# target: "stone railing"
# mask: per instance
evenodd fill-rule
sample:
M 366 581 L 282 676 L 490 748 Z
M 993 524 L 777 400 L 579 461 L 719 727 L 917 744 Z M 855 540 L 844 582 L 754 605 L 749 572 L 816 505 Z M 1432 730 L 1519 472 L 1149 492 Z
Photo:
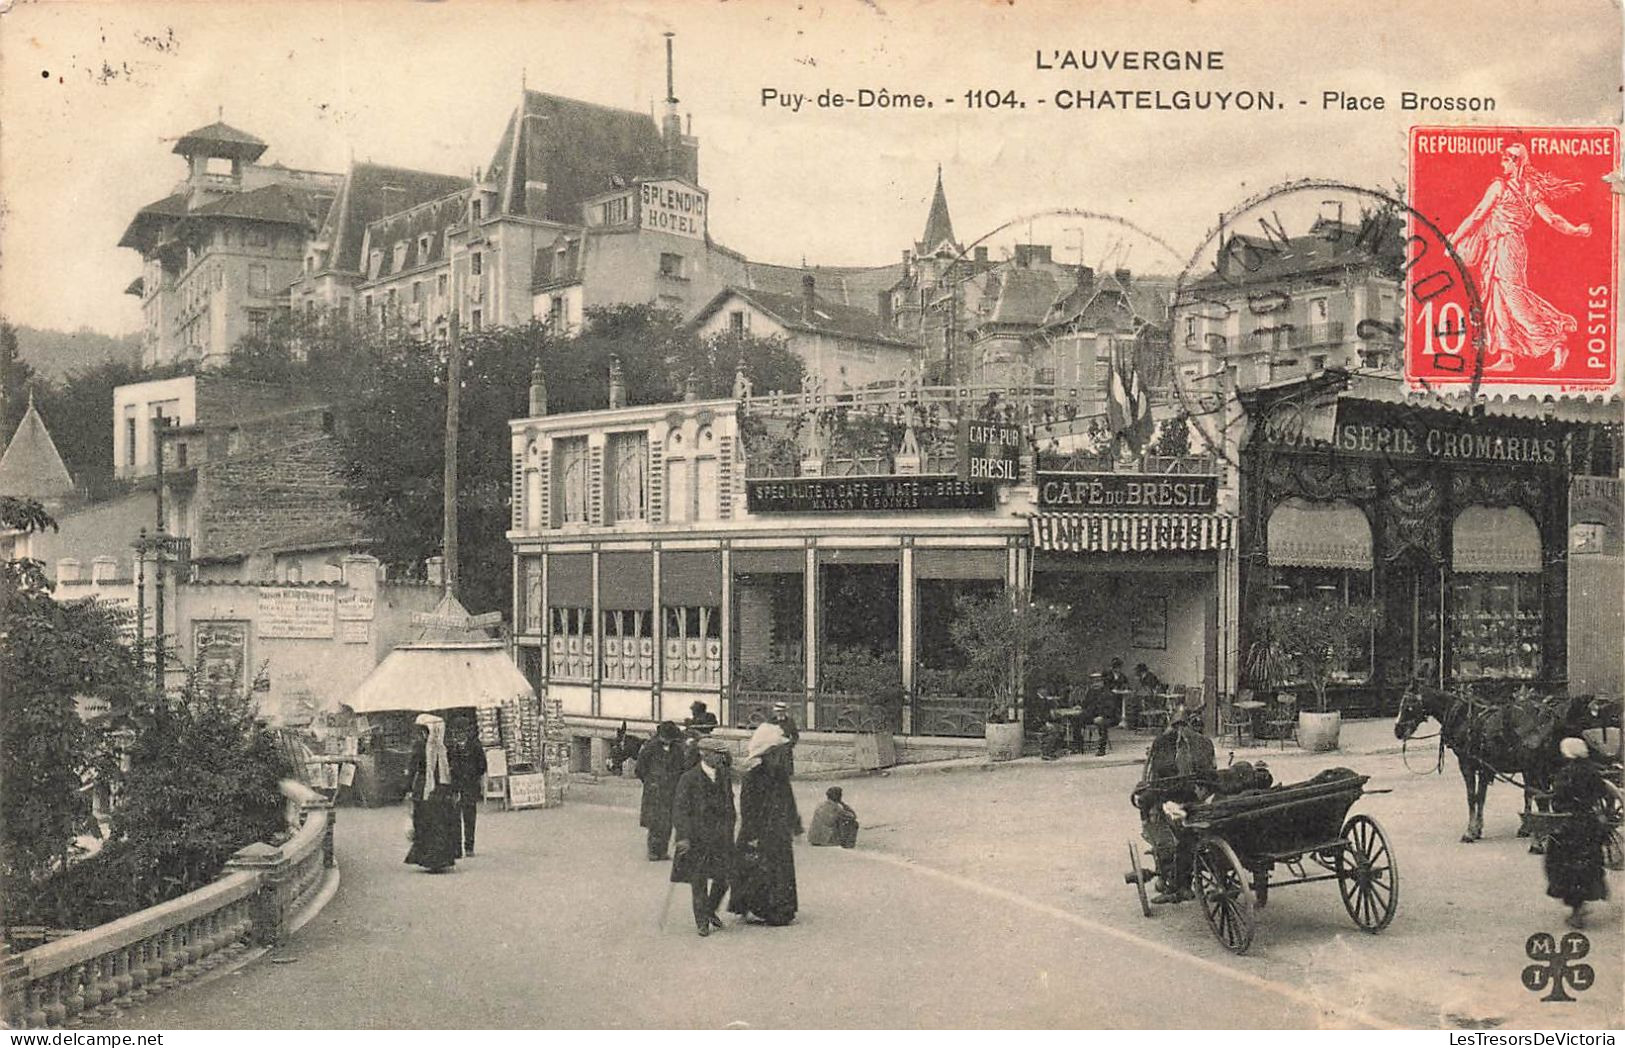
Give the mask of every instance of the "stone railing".
M 331 803 L 301 784 L 289 783 L 283 789 L 297 807 L 299 823 L 294 835 L 282 845 L 254 844 L 237 852 L 214 882 L 178 898 L 10 957 L 3 971 L 4 1018 L 11 1027 L 72 1027 L 112 1020 L 123 1010 L 233 961 L 253 947 L 273 946 L 298 926 L 324 884 L 326 869 L 333 866 L 334 814 Z

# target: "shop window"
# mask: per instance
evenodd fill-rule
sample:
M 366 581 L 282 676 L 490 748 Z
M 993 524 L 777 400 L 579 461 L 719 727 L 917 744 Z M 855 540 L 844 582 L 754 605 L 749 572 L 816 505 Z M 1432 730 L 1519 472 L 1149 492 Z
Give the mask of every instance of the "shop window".
M 1270 603 L 1275 604 L 1330 602 L 1347 606 L 1369 604 L 1373 598 L 1373 574 L 1370 570 L 1324 567 L 1287 567 L 1274 569 L 1271 585 Z M 1374 630 L 1360 640 L 1348 663 L 1334 675 L 1333 680 L 1344 683 L 1362 683 L 1370 680 L 1373 670 Z
M 549 646 L 549 674 L 551 678 L 572 681 L 590 681 L 594 662 L 592 616 L 591 609 L 586 607 L 552 607 L 550 611 Z
M 589 495 L 587 441 L 585 437 L 559 439 L 555 443 L 554 458 L 556 474 L 555 484 L 557 504 L 555 518 L 566 524 L 587 522 Z
M 821 646 L 818 686 L 822 692 L 855 694 L 873 697 L 902 684 L 899 654 L 899 570 L 895 551 L 830 551 L 831 558 L 844 558 L 821 564 L 819 581 Z
M 1540 575 L 1484 574 L 1456 578 L 1450 631 L 1454 641 L 1455 675 L 1458 679 L 1533 679 L 1540 675 L 1542 664 L 1542 638 L 1543 626 L 1541 580 Z
M 664 645 L 663 678 L 667 685 L 716 686 L 721 682 L 721 658 L 720 609 L 716 607 L 668 607 L 664 608 Z
M 921 578 L 916 583 L 917 662 L 916 689 L 921 695 L 942 696 L 968 695 L 961 676 L 966 664 L 966 653 L 954 643 L 953 635 L 954 623 L 970 601 L 997 599 L 1003 592 L 1002 582 L 994 579 Z
M 606 610 L 602 612 L 603 625 L 602 681 L 606 683 L 646 685 L 654 681 L 654 645 L 652 627 L 652 612 L 645 610 Z
M 610 489 L 608 501 L 615 521 L 643 521 L 647 515 L 647 437 L 641 433 L 617 433 L 609 437 L 609 461 Z
M 734 555 L 735 572 L 733 588 L 733 645 L 734 681 L 739 690 L 799 694 L 805 689 L 805 596 L 801 549 L 776 551 L 736 551 Z

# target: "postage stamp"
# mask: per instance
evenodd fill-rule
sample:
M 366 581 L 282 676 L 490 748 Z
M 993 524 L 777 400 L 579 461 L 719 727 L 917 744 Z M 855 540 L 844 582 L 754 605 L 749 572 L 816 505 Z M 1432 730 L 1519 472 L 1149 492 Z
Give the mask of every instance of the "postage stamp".
M 1554 391 L 1608 387 L 1617 379 L 1617 198 L 1606 178 L 1618 166 L 1619 130 L 1599 127 L 1414 127 L 1410 134 L 1409 185 L 1412 245 L 1424 234 L 1422 217 L 1444 232 L 1479 294 L 1484 347 L 1480 382 L 1489 387 L 1539 387 Z M 1413 284 L 1406 311 L 1405 374 L 1415 384 L 1455 385 L 1475 381 L 1465 338 L 1473 325 L 1469 287 L 1442 280 Z

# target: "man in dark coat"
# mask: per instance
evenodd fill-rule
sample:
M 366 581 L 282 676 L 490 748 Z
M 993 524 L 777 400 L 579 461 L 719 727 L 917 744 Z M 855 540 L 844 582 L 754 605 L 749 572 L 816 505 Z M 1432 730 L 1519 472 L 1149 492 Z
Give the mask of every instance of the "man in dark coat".
M 784 757 L 787 775 L 794 776 L 794 749 L 799 741 L 799 728 L 786 702 L 775 702 L 768 722 L 777 725 L 788 739 L 789 750 Z
M 650 862 L 667 859 L 672 830 L 672 807 L 678 780 L 684 769 L 681 735 L 674 723 L 667 721 L 659 724 L 655 735 L 641 749 L 635 765 L 636 774 L 643 784 L 639 824 L 647 829 L 647 855 Z
M 1214 744 L 1187 721 L 1188 713 L 1180 708 L 1167 728 L 1151 745 L 1141 785 L 1136 789 L 1135 800 L 1142 814 L 1142 836 L 1153 846 L 1160 891 L 1153 901 L 1161 903 L 1181 902 L 1194 898 L 1189 885 L 1194 861 L 1193 836 L 1180 831 L 1174 820 L 1183 818 L 1184 810 L 1212 791 L 1212 780 L 1217 776 Z
M 710 735 L 699 739 L 700 764 L 684 773 L 678 783 L 671 813 L 677 841 L 670 882 L 691 884 L 693 914 L 699 936 L 708 936 L 713 928 L 724 927 L 717 911 L 728 889 L 732 866 L 736 811 L 729 770 L 731 761 L 726 742 Z
M 456 826 L 452 829 L 457 847 L 454 853 L 458 858 L 474 855 L 478 805 L 483 793 L 483 780 L 488 768 L 485 752 L 479 740 L 477 724 L 469 722 L 460 724 L 456 737 L 447 749 L 457 812 L 460 818 L 460 835 Z
M 695 734 L 708 734 L 718 726 L 718 719 L 716 715 L 708 711 L 707 705 L 704 701 L 696 700 L 690 705 L 691 716 L 685 720 L 685 726 L 688 731 Z
M 1113 691 L 1108 675 L 1097 673 L 1092 675 L 1083 700 L 1083 719 L 1096 727 L 1098 742 L 1096 756 L 1105 756 L 1108 748 L 1110 727 L 1118 724 L 1120 712 L 1120 696 Z

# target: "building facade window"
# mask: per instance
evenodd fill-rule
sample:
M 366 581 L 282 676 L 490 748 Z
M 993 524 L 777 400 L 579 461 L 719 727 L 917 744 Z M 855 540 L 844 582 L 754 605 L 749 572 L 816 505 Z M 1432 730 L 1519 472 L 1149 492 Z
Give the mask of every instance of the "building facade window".
M 661 252 L 659 260 L 659 274 L 664 277 L 681 279 L 685 277 L 684 268 L 684 256 L 675 253 Z
M 268 247 L 270 243 L 270 239 L 268 233 L 265 229 L 258 227 L 251 229 L 248 235 L 248 242 L 251 247 Z
M 470 329 L 475 332 L 482 331 L 483 321 L 482 310 L 476 308 L 471 311 Z
M 619 433 L 610 435 L 608 446 L 609 478 L 610 482 L 607 503 L 611 507 L 612 520 L 616 522 L 645 520 L 647 515 L 647 467 L 648 453 L 647 436 L 642 433 Z
M 653 613 L 646 610 L 604 610 L 603 615 L 603 641 L 602 680 L 606 683 L 646 685 L 654 681 Z
M 268 334 L 269 311 L 259 309 L 252 309 L 247 311 L 249 334 L 255 337 L 262 338 Z
M 584 682 L 590 680 L 594 663 L 592 613 L 589 607 L 551 607 L 550 612 L 549 649 L 549 668 L 551 678 Z
M 381 271 L 382 265 L 382 252 L 379 250 L 373 250 L 369 252 L 368 261 L 368 278 L 373 280 L 377 279 Z
M 437 295 L 443 298 L 447 295 L 448 281 L 448 276 L 444 273 L 439 273 L 437 277 L 436 291 Z
M 734 681 L 740 690 L 799 695 L 805 691 L 805 618 L 804 555 L 801 549 L 736 551 L 734 555 L 732 660 Z
M 729 321 L 730 331 L 735 335 L 742 335 L 748 330 L 747 313 L 743 310 L 735 310 L 730 312 Z
M 473 222 L 478 222 L 482 220 L 483 210 L 481 199 L 476 198 L 471 201 L 470 210 L 471 218 Z
M 559 439 L 555 442 L 554 459 L 556 474 L 556 519 L 566 524 L 586 522 L 588 517 L 589 490 L 587 441 L 585 437 Z
M 398 272 L 405 268 L 408 249 L 408 244 L 405 240 L 396 242 L 393 249 L 393 271 Z
M 137 460 L 137 450 L 136 446 L 137 434 L 137 426 L 136 419 L 132 417 L 125 417 L 125 465 L 134 466 Z
M 720 684 L 722 659 L 721 648 L 720 611 L 718 607 L 680 607 L 666 606 L 664 611 L 663 680 L 668 685 L 715 686 Z
M 476 251 L 471 253 L 470 258 L 470 271 L 473 276 L 480 276 L 483 272 L 483 252 Z

